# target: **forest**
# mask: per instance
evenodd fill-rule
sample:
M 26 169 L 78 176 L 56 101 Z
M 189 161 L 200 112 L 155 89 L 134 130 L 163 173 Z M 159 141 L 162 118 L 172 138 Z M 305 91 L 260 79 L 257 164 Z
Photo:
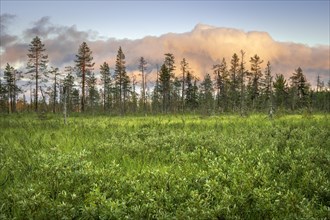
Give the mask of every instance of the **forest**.
M 99 73 L 94 72 L 95 64 L 92 51 L 85 41 L 79 46 L 73 66 L 66 66 L 64 70 L 52 66 L 48 67 L 49 59 L 46 47 L 37 35 L 28 46 L 26 70 L 18 70 L 12 65 L 8 63 L 3 71 L 4 75 L 0 80 L 0 111 L 4 113 L 23 112 L 72 112 L 103 113 L 115 115 L 142 114 L 195 113 L 204 114 L 231 113 L 245 115 L 250 112 L 272 113 L 279 112 L 291 113 L 304 111 L 309 113 L 316 112 L 330 112 L 330 81 L 326 83 L 320 79 L 320 75 L 316 77 L 316 86 L 312 87 L 310 82 L 308 82 L 302 68 L 298 67 L 292 73 L 290 77 L 286 79 L 284 74 L 273 74 L 270 61 L 265 61 L 256 54 L 250 58 L 246 57 L 243 50 L 233 54 L 230 61 L 223 58 L 221 62 L 210 67 L 213 72 L 205 75 L 201 79 L 195 76 L 193 71 L 189 66 L 189 61 L 184 58 L 178 62 L 172 53 L 164 53 L 164 62 L 157 67 L 156 77 L 151 78 L 147 72 L 148 62 L 144 57 L 140 57 L 137 65 L 140 72 L 139 76 L 129 74 L 126 69 L 125 54 L 121 47 L 119 47 L 114 68 L 105 61 L 99 68 Z M 266 64 L 266 68 L 262 68 L 262 64 Z

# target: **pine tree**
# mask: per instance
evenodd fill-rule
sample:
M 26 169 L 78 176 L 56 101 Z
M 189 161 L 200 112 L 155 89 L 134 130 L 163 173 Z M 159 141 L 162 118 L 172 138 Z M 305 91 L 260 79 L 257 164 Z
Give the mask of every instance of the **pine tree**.
M 63 97 L 65 94 L 67 109 L 70 111 L 74 111 L 73 106 L 73 100 L 72 102 L 73 96 L 74 82 L 75 82 L 73 74 L 75 71 L 75 69 L 74 68 L 70 66 L 66 66 L 64 72 L 65 70 L 66 75 L 64 78 L 63 82 L 62 95 Z M 65 100 L 61 100 L 62 102 Z
M 130 105 L 130 109 L 134 114 L 137 110 L 137 101 L 138 97 L 137 99 L 138 94 L 136 93 L 136 89 L 135 89 L 137 84 L 136 75 L 132 75 L 132 81 L 131 79 L 132 83 L 132 89 L 131 94 L 132 92 Z
M 180 62 L 182 74 L 182 81 L 181 79 L 182 84 L 181 97 L 182 110 L 184 113 L 185 107 L 185 98 L 186 90 L 185 92 L 186 76 L 188 72 L 189 74 L 189 65 L 185 58 L 182 58 L 184 59 Z
M 73 88 L 72 93 L 72 107 L 74 112 L 78 112 L 80 108 L 80 105 L 81 101 L 80 103 L 79 90 L 77 88 Z
M 167 112 L 168 111 L 168 107 L 170 100 L 170 92 L 171 76 L 165 64 L 164 63 L 161 67 L 159 77 L 159 89 L 162 96 L 162 110 L 163 112 Z
M 276 74 L 275 80 L 273 84 L 275 96 L 275 104 L 277 108 L 282 107 L 280 108 L 284 108 L 285 103 L 287 99 L 288 92 L 287 83 L 283 75 L 284 74 Z
M 38 109 L 38 99 L 39 81 L 44 75 L 45 77 L 45 70 L 47 69 L 48 57 L 49 56 L 44 53 L 45 51 L 45 45 L 43 44 L 38 36 L 36 36 L 31 42 L 29 46 L 29 53 L 27 54 L 28 58 L 28 61 L 27 66 L 28 72 L 26 73 L 34 73 L 33 77 L 35 80 L 35 92 L 34 96 L 35 106 L 35 110 L 37 113 Z
M 239 71 L 240 65 L 238 56 L 235 52 L 231 60 L 230 75 L 230 94 L 229 94 L 233 112 L 237 107 L 239 99 Z
M 125 56 L 123 52 L 121 47 L 120 46 L 117 55 L 115 67 L 115 83 L 117 95 L 117 103 L 119 104 L 120 108 L 120 113 L 123 114 L 126 112 L 126 102 L 127 100 L 130 87 L 130 80 L 128 76 L 127 77 L 125 62 Z
M 261 65 L 263 62 L 257 54 L 250 58 L 251 70 L 251 71 L 249 74 L 249 82 L 248 86 L 250 99 L 252 102 L 252 108 L 254 109 L 256 106 L 256 101 L 260 94 L 260 80 L 262 76 Z
M 160 112 L 161 109 L 160 108 L 161 104 L 160 99 L 161 101 L 160 94 L 161 89 L 160 91 L 159 74 L 160 76 L 159 72 L 159 68 L 157 64 L 156 80 L 154 88 L 152 94 L 152 111 L 155 112 Z
M 110 68 L 107 62 L 104 62 L 100 67 L 101 80 L 103 83 L 103 110 L 105 111 L 110 109 L 111 101 L 111 77 Z
M 87 72 L 89 73 L 87 73 L 88 79 L 87 77 L 88 95 L 88 103 L 90 108 L 92 112 L 94 112 L 98 105 L 99 101 L 100 98 L 99 93 L 96 87 L 96 78 L 94 73 Z
M 146 110 L 146 77 L 145 70 L 146 72 L 147 63 L 145 59 L 143 58 L 145 57 L 140 57 L 139 64 L 139 70 L 141 71 L 141 75 L 142 81 L 141 79 L 142 89 L 142 97 L 141 95 L 142 99 L 143 111 L 145 114 Z
M 228 77 L 229 75 L 227 65 L 225 58 L 224 57 L 221 63 L 221 64 L 214 65 L 213 70 L 214 68 L 214 73 L 216 76 L 217 99 L 217 108 L 219 109 L 226 110 L 228 105 L 228 96 L 227 92 L 228 88 Z
M 82 79 L 82 90 L 81 107 L 81 111 L 84 112 L 85 110 L 85 101 L 86 103 L 85 96 L 85 90 L 86 78 L 86 74 L 89 70 L 90 72 L 95 63 L 92 63 L 93 58 L 92 56 L 92 52 L 85 41 L 80 46 L 78 50 L 78 54 L 76 56 L 76 61 L 75 59 L 76 65 L 76 66 L 81 75 Z
M 273 106 L 272 99 L 273 94 L 272 83 L 271 69 L 271 65 L 269 61 L 268 60 L 265 70 L 263 86 L 264 103 L 266 104 L 266 108 L 268 108 L 272 109 Z
M 15 73 L 16 70 L 11 66 L 7 63 L 4 73 L 4 78 L 6 83 L 5 90 L 8 94 L 7 93 L 8 101 L 8 113 L 11 113 L 16 111 L 16 90 L 17 90 L 16 86 Z
M 171 107 L 172 111 L 176 112 L 182 110 L 181 98 L 180 94 L 182 90 L 180 89 L 182 88 L 181 83 L 182 83 L 180 79 L 178 77 L 174 77 L 174 80 L 171 89 Z
M 53 113 L 57 112 L 56 111 L 56 106 L 58 95 L 57 96 L 59 83 L 58 80 L 58 76 L 60 75 L 59 70 L 58 68 L 51 67 L 50 74 L 54 77 L 53 92 L 52 90 L 53 96 Z
M 188 71 L 185 79 L 185 83 L 187 87 L 186 86 L 185 93 L 185 105 L 191 110 L 197 108 L 198 104 L 198 95 L 196 90 L 198 90 L 196 79 L 193 85 L 193 80 L 194 78 L 192 74 Z
M 317 77 L 317 81 L 316 84 L 317 82 L 316 87 L 316 92 L 322 91 L 324 87 L 324 81 L 321 81 L 321 79 L 319 73 Z
M 240 51 L 241 55 L 241 60 L 239 72 L 240 76 L 239 76 L 240 94 L 240 112 L 241 116 L 245 115 L 245 82 L 245 78 L 247 73 L 245 67 L 245 60 L 244 62 L 245 52 L 242 50 Z
M 170 108 L 171 102 L 171 93 L 172 85 L 174 77 L 175 63 L 173 54 L 169 53 L 168 52 L 165 56 L 164 64 L 161 67 L 159 77 L 159 88 L 160 92 L 162 95 L 162 108 L 163 112 L 167 112 Z
M 205 79 L 201 82 L 200 89 L 200 101 L 204 111 L 206 111 L 207 114 L 210 114 L 213 109 L 213 101 L 214 103 L 213 94 L 213 87 L 211 77 L 208 73 L 204 78 Z
M 4 112 L 7 111 L 6 103 L 8 98 L 7 97 L 7 92 L 6 87 L 2 81 L 0 77 L 0 112 Z
M 198 80 L 195 76 L 194 81 L 193 90 L 192 95 L 193 105 L 194 103 L 193 108 L 194 109 L 198 108 L 200 103 L 199 96 L 199 91 L 198 86 L 197 84 Z
M 298 67 L 290 78 L 291 82 L 292 106 L 293 111 L 295 109 L 296 105 L 299 107 L 307 107 L 308 102 L 307 102 L 309 86 L 301 68 L 299 67 Z

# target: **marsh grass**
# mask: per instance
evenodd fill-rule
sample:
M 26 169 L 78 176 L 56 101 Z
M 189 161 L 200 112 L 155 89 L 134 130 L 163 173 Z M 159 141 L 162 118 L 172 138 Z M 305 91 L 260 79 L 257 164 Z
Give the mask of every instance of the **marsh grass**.
M 68 119 L 68 124 L 64 126 L 62 118 L 56 115 L 48 115 L 42 120 L 32 115 L 1 115 L 0 122 L 0 219 L 14 218 L 51 219 L 57 218 L 106 219 L 185 219 L 189 218 L 196 219 L 328 219 L 330 211 L 330 125 L 328 115 L 286 115 L 270 120 L 266 115 L 253 115 L 242 117 L 230 115 L 201 117 L 195 115 L 157 116 L 141 117 L 73 116 Z

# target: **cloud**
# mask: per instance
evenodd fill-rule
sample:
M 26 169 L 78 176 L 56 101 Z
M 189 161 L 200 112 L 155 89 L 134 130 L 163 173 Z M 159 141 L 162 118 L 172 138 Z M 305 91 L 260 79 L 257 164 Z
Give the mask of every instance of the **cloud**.
M 4 50 L 5 47 L 10 45 L 15 42 L 18 38 L 17 36 L 14 36 L 7 33 L 8 29 L 8 27 L 16 17 L 15 15 L 9 14 L 5 13 L 7 14 L 4 14 L 0 15 L 0 49 Z
M 155 74 L 156 65 L 161 65 L 163 61 L 165 53 L 173 53 L 176 59 L 177 75 L 180 71 L 179 63 L 184 57 L 189 62 L 191 69 L 195 75 L 201 78 L 207 73 L 212 73 L 212 66 L 225 58 L 229 66 L 231 56 L 235 53 L 239 54 L 240 50 L 246 51 L 246 68 L 250 69 L 249 60 L 254 54 L 258 54 L 264 61 L 263 68 L 269 60 L 272 65 L 273 74 L 278 73 L 283 73 L 288 78 L 296 68 L 301 67 L 309 80 L 313 85 L 316 78 L 316 74 L 320 74 L 323 79 L 327 80 L 330 69 L 329 45 L 324 45 L 313 47 L 306 45 L 290 42 L 279 42 L 274 40 L 268 33 L 255 31 L 247 32 L 238 29 L 217 27 L 201 24 L 196 25 L 193 30 L 185 33 L 169 33 L 158 37 L 148 36 L 138 40 L 118 39 L 111 38 L 107 39 L 99 37 L 98 33 L 93 31 L 80 31 L 74 26 L 60 26 L 52 24 L 49 17 L 44 17 L 35 22 L 33 26 L 23 32 L 23 39 L 17 40 L 6 40 L 13 43 L 5 43 L 1 55 L 1 68 L 4 68 L 5 62 L 14 63 L 20 63 L 26 65 L 27 60 L 26 56 L 28 45 L 37 34 L 40 37 L 45 45 L 51 65 L 64 69 L 64 66 L 70 65 L 74 65 L 74 60 L 80 44 L 85 40 L 92 50 L 95 64 L 95 72 L 98 72 L 99 66 L 105 61 L 109 63 L 113 70 L 116 57 L 119 46 L 121 46 L 126 56 L 126 61 L 128 72 L 137 72 L 139 59 L 142 55 L 147 60 L 148 64 L 148 71 Z M 1 25 L 9 23 L 1 21 Z M 19 36 L 10 36 L 16 39 Z

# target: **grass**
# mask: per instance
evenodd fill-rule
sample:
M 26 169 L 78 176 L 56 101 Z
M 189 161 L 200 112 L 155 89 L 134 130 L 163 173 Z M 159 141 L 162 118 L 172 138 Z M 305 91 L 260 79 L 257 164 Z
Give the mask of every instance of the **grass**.
M 77 116 L 69 118 L 67 127 L 63 125 L 62 119 L 58 116 L 48 115 L 46 121 L 32 115 L 3 115 L 0 119 L 0 212 L 0 219 L 17 218 L 48 219 L 60 218 L 99 219 L 283 219 L 330 219 L 330 130 L 329 115 L 315 115 L 311 116 L 291 115 L 283 116 L 270 120 L 264 115 L 254 115 L 244 118 L 237 116 L 221 116 L 203 117 L 192 115 L 135 117 Z

